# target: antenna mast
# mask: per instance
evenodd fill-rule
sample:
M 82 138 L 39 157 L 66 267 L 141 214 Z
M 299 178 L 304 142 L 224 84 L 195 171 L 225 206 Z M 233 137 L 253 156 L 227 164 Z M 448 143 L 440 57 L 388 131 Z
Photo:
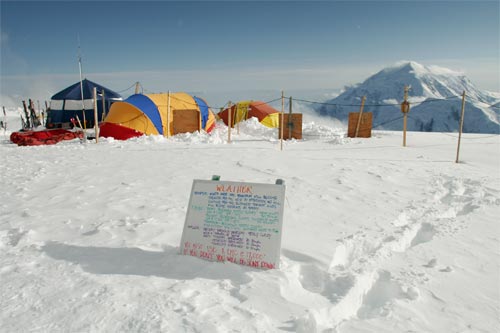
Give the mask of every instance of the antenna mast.
M 84 96 L 83 89 L 82 70 L 81 54 L 80 41 L 80 37 L 78 33 L 78 60 L 79 64 L 80 84 L 81 95 L 82 107 L 83 119 L 84 125 L 83 123 L 84 129 L 86 129 L 86 118 L 85 113 Z

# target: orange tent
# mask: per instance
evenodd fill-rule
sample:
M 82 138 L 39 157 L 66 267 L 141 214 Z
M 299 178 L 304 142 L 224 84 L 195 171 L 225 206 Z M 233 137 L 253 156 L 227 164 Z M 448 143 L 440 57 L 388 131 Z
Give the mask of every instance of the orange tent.
M 279 127 L 279 111 L 264 102 L 260 101 L 241 101 L 231 107 L 230 109 L 228 108 L 218 113 L 218 117 L 223 120 L 226 125 L 228 125 L 228 118 L 231 111 L 231 128 L 237 123 L 244 120 L 254 117 L 258 118 L 259 122 L 268 127 L 275 128 Z

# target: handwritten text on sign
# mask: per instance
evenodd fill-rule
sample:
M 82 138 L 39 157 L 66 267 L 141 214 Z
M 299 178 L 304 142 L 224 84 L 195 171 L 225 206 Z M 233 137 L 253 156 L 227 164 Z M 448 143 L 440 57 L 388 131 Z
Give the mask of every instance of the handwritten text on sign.
M 279 264 L 282 228 L 283 208 L 285 189 L 284 185 L 233 182 L 222 181 L 194 180 L 181 242 L 181 253 L 213 261 L 228 261 L 239 264 L 260 268 L 277 268 Z

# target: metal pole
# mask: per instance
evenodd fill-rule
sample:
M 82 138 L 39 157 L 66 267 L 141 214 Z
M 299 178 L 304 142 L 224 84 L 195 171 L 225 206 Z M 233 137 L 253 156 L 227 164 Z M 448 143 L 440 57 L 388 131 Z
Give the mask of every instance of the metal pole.
M 105 91 L 103 88 L 102 93 L 102 112 L 101 121 L 103 122 L 105 118 L 106 114 L 106 108 L 105 95 Z

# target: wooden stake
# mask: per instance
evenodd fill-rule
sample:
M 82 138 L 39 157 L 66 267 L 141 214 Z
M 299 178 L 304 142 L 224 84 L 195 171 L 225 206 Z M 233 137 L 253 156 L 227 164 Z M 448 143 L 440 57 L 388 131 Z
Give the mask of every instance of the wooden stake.
M 293 125 L 292 118 L 292 97 L 290 97 L 289 100 L 289 117 L 287 127 L 288 125 L 288 139 L 291 139 L 292 137 L 292 123 Z
M 407 116 L 410 110 L 410 105 L 408 101 L 407 102 L 408 96 L 408 92 L 409 88 L 410 87 L 406 86 L 404 88 L 404 102 L 402 103 L 403 121 L 403 146 L 406 147 L 406 140 L 407 120 Z
M 232 142 L 231 141 L 231 134 L 232 120 L 232 116 L 231 101 L 229 101 L 228 104 L 228 143 Z
M 282 103 L 281 116 L 281 121 L 280 132 L 281 136 L 280 145 L 280 150 L 283 150 L 283 144 L 284 126 L 284 92 L 282 89 L 281 96 Z
M 240 124 L 241 120 L 242 120 L 240 115 L 239 112 L 238 107 L 236 107 L 235 110 L 235 114 L 237 129 L 237 133 L 239 136 L 240 132 Z
M 363 96 L 361 106 L 359 112 L 357 124 L 355 134 L 355 139 L 358 135 L 360 126 L 362 117 L 364 105 L 365 104 L 366 96 Z
M 97 89 L 95 86 L 93 89 L 94 107 L 94 126 L 95 134 L 96 144 L 98 143 L 99 131 L 98 123 L 99 119 L 98 119 L 97 100 Z
M 166 125 L 167 138 L 169 138 L 170 134 L 170 100 L 170 91 L 168 91 L 167 97 L 168 95 L 167 102 L 167 127 Z
M 459 163 L 459 152 L 460 148 L 461 138 L 463 127 L 464 118 L 465 104 L 465 99 L 466 93 L 467 92 L 463 91 L 462 98 L 462 103 L 461 116 L 459 130 L 458 144 L 457 146 L 456 163 Z

